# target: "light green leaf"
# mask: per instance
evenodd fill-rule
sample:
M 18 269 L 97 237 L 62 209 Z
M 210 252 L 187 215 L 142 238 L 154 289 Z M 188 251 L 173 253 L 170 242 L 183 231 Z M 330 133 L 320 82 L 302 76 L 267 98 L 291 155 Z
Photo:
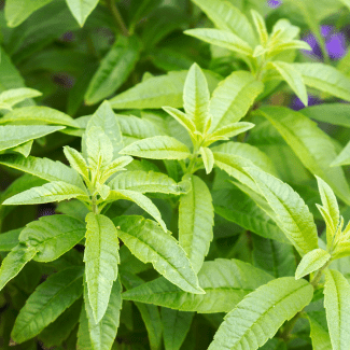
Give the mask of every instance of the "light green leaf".
M 87 18 L 97 5 L 98 4 L 98 0 L 66 0 L 68 6 L 71 12 L 81 27 L 83 27 L 84 24 Z
M 206 78 L 203 73 L 199 66 L 195 62 L 192 66 L 189 71 L 185 81 L 183 99 L 184 100 L 183 104 L 187 115 L 190 119 L 195 125 L 197 130 L 203 133 L 205 129 L 209 120 L 209 104 L 210 94 Z
M 169 232 L 165 232 L 158 227 L 153 221 L 147 220 L 140 216 L 126 216 L 118 217 L 114 222 L 118 229 L 118 233 L 123 242 L 138 259 L 145 263 L 152 263 L 155 269 L 166 278 L 180 288 L 190 293 L 201 294 L 205 292 L 199 287 L 197 277 L 184 251 L 175 239 Z
M 87 288 L 88 298 L 92 310 L 95 323 L 100 322 L 105 314 L 109 304 L 109 300 L 113 284 L 116 280 L 118 275 L 118 265 L 120 261 L 119 254 L 119 244 L 117 231 L 112 221 L 106 216 L 99 214 L 89 213 L 86 217 L 87 228 L 86 233 L 86 238 L 84 260 L 86 268 L 85 272 Z
M 19 88 L 15 89 L 11 89 L 0 93 L 0 109 L 3 109 L 1 108 L 12 110 L 12 107 L 21 102 L 29 98 L 37 97 L 42 95 L 43 94 L 39 91 L 33 89 L 27 88 Z M 1 123 L 3 119 L 3 117 L 0 121 Z
M 40 204 L 61 201 L 74 198 L 81 197 L 88 197 L 87 192 L 76 186 L 65 182 L 59 181 L 53 181 L 55 182 L 48 183 L 38 187 L 34 187 L 9 198 L 2 203 L 2 205 L 19 205 Z
M 205 147 L 200 147 L 200 152 L 205 169 L 207 174 L 210 174 L 213 168 L 214 164 L 214 157 L 212 152 L 209 148 Z
M 253 291 L 260 286 L 270 281 L 273 277 L 265 272 L 249 264 L 239 260 L 217 259 L 216 261 L 204 262 L 203 266 L 198 275 L 199 283 L 207 294 L 191 294 L 183 291 L 163 278 L 156 279 L 141 286 L 133 289 L 122 294 L 125 300 L 130 300 L 162 306 L 183 311 L 195 311 L 201 313 L 208 313 L 227 312 L 231 311 L 236 304 L 243 299 L 243 297 Z
M 223 138 L 228 140 L 228 139 L 238 135 L 251 129 L 255 126 L 254 124 L 245 122 L 238 122 L 240 123 L 235 123 L 222 127 L 214 132 L 214 133 L 210 135 L 210 139 L 214 139 Z
M 304 280 L 296 281 L 291 277 L 284 277 L 270 282 L 245 297 L 234 309 L 225 316 L 225 320 L 219 328 L 208 350 L 218 350 L 227 349 L 234 350 L 243 349 L 243 346 L 250 350 L 255 350 L 265 344 L 269 339 L 273 337 L 285 321 L 290 319 L 297 313 L 310 303 L 313 295 L 313 288 L 309 283 Z
M 313 350 L 327 350 L 332 349 L 331 341 L 330 340 L 325 312 L 325 310 L 320 311 L 311 311 L 307 312 L 310 324 L 310 336 L 312 343 Z
M 213 238 L 214 212 L 211 194 L 206 184 L 198 177 L 194 175 L 189 175 L 184 177 L 184 181 L 189 181 L 191 185 L 190 191 L 180 197 L 179 214 L 179 240 L 180 244 L 186 253 L 195 271 L 198 272 L 201 268 L 205 257 L 208 253 L 211 242 Z
M 110 102 L 113 109 L 154 109 L 161 108 L 164 106 L 168 106 L 176 108 L 181 108 L 183 105 L 183 92 L 185 80 L 187 76 L 188 71 L 181 71 L 179 72 L 170 72 L 166 75 L 152 77 L 140 83 L 111 99 Z M 209 86 L 209 90 L 213 91 L 220 79 L 219 75 L 209 72 L 204 72 Z
M 90 305 L 90 303 L 85 282 L 84 294 L 86 315 L 88 320 L 88 327 L 91 343 L 93 350 L 110 350 L 117 335 L 120 321 L 120 311 L 122 307 L 122 299 L 121 294 L 122 290 L 122 286 L 118 278 L 113 284 L 106 311 L 102 319 L 97 323 L 95 322 L 94 313 Z M 81 349 L 85 350 L 85 348 Z
M 350 341 L 350 301 L 349 297 L 350 293 L 350 287 L 349 283 L 341 273 L 335 270 L 325 270 L 326 279 L 324 293 L 325 298 L 324 301 L 324 306 L 326 310 L 326 314 L 328 327 L 333 350 L 342 350 L 348 348 Z
M 32 140 L 29 141 L 13 148 L 9 149 L 4 153 L 9 153 L 13 152 L 22 154 L 24 157 L 28 157 L 31 151 L 32 147 L 34 141 Z
M 342 3 L 350 9 L 350 1 L 348 0 L 340 0 Z
M 12 279 L 18 275 L 18 274 L 29 261 L 33 259 L 33 258 L 37 253 L 35 249 L 29 248 L 22 244 L 17 244 L 5 258 L 2 262 L 0 270 L 0 290 L 2 290 L 7 283 Z
M 313 122 L 302 114 L 283 107 L 265 107 L 260 109 L 258 113 L 265 117 L 281 135 L 301 161 L 306 168 L 312 173 L 320 177 L 330 185 L 338 197 L 342 199 L 345 203 L 350 203 L 350 190 L 342 170 L 338 168 L 330 168 L 330 164 L 336 157 L 335 147 L 333 141 Z
M 72 217 L 64 215 L 53 215 L 41 217 L 38 221 L 34 221 L 28 224 L 22 231 L 19 238 L 21 242 L 38 252 L 34 258 L 35 261 L 44 262 L 52 262 L 71 249 L 83 239 L 85 235 L 85 225 L 80 221 Z
M 62 126 L 43 126 L 39 125 L 31 126 L 18 126 L 10 125 L 8 126 L 0 126 L 0 151 L 15 147 L 33 139 L 37 139 L 63 129 L 66 127 Z
M 68 115 L 64 113 L 54 109 L 48 107 L 40 106 L 32 106 L 28 107 L 17 108 L 0 119 L 0 124 L 29 124 L 47 124 L 60 125 L 67 126 L 75 128 L 79 128 L 79 125 Z
M 244 169 L 252 178 L 266 199 L 276 215 L 277 223 L 301 255 L 304 255 L 310 251 L 318 248 L 318 239 L 316 226 L 314 222 L 313 217 L 303 200 L 289 185 L 269 174 L 257 168 Z
M 80 174 L 82 175 L 85 180 L 89 180 L 89 173 L 87 164 L 84 158 L 81 153 L 74 149 L 68 146 L 63 146 L 63 151 L 66 157 L 69 162 L 70 166 Z M 1 158 L 0 161 L 1 163 Z
M 80 267 L 72 267 L 63 270 L 51 276 L 44 282 L 37 287 L 27 300 L 25 305 L 20 311 L 12 331 L 12 338 L 17 343 L 22 343 L 36 336 L 46 327 L 55 320 L 83 294 L 83 269 Z
M 274 61 L 269 64 L 276 69 L 291 88 L 299 98 L 306 107 L 308 104 L 308 96 L 306 88 L 301 73 L 295 69 L 293 65 L 285 62 L 279 61 Z
M 295 279 L 299 279 L 321 268 L 331 259 L 331 255 L 326 251 L 322 249 L 316 249 L 314 250 L 309 252 L 305 255 L 303 257 L 299 264 L 295 273 Z
M 251 13 L 255 27 L 258 33 L 260 41 L 260 44 L 264 47 L 265 47 L 268 41 L 269 37 L 265 23 L 265 21 L 263 17 L 256 11 L 255 10 L 251 10 Z
M 196 127 L 194 123 L 191 119 L 189 119 L 187 115 L 179 110 L 171 107 L 163 107 L 164 111 L 165 111 L 169 114 L 179 123 L 186 128 L 188 132 L 192 135 L 194 135 L 195 130 L 196 132 Z
M 112 163 L 105 168 L 103 170 L 100 178 L 100 182 L 103 183 L 107 181 L 110 177 L 116 173 L 126 169 L 125 167 L 133 161 L 133 158 L 129 156 L 121 156 L 113 161 Z
M 342 73 L 330 65 L 326 65 L 321 63 L 294 63 L 293 66 L 297 70 L 302 74 L 305 84 L 309 86 L 330 94 L 337 97 L 350 102 L 350 80 Z
M 98 69 L 91 80 L 85 95 L 85 102 L 89 105 L 97 103 L 113 94 L 125 81 L 134 67 L 139 57 L 140 45 L 136 37 L 132 36 L 132 37 L 119 36 L 107 54 L 102 60 Z
M 340 153 L 334 160 L 331 164 L 332 167 L 336 167 L 340 166 L 349 165 L 350 163 L 350 142 L 349 142 Z
M 243 40 L 237 35 L 227 31 L 216 29 L 212 29 L 208 28 L 202 29 L 191 29 L 184 31 L 184 33 L 213 45 L 215 45 L 246 56 L 253 56 L 253 51 L 251 47 L 247 42 Z
M 16 27 L 28 18 L 31 14 L 52 1 L 53 0 L 7 0 L 5 8 L 5 15 L 8 27 Z
M 77 335 L 77 350 L 93 350 L 90 337 L 89 330 L 88 321 L 85 308 L 83 305 L 80 315 L 79 323 L 79 327 Z
M 10 251 L 14 248 L 16 247 L 16 246 L 19 242 L 18 238 L 23 228 L 19 228 L 21 229 L 16 229 L 3 233 L 0 234 L 0 251 Z
M 135 142 L 128 146 L 123 149 L 119 154 L 127 154 L 133 156 L 145 158 L 156 159 L 185 159 L 192 155 L 186 145 L 179 141 L 174 138 L 166 136 L 157 136 L 155 137 L 146 139 Z
M 79 175 L 75 171 L 64 164 L 58 161 L 54 161 L 48 158 L 39 158 L 31 156 L 27 158 L 19 155 L 0 155 L 0 164 L 16 169 L 43 179 L 47 181 L 62 181 L 73 185 L 82 189 L 85 188 L 83 183 Z
M 281 42 L 280 42 L 274 45 L 269 49 L 268 56 L 274 56 L 279 54 L 283 52 L 283 51 L 294 50 L 303 50 L 312 51 L 312 49 L 309 44 L 304 41 L 298 40 L 291 40 L 293 41 Z

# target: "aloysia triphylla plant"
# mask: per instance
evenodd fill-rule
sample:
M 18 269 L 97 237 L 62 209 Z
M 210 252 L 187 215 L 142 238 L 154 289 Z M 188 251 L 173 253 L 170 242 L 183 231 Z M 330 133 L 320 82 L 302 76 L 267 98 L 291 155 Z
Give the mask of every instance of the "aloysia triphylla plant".
M 349 281 L 350 232 L 349 219 L 350 192 L 347 178 L 340 166 L 349 164 L 348 133 L 350 109 L 338 100 L 350 101 L 347 55 L 339 63 L 330 61 L 319 31 L 319 24 L 342 24 L 341 14 L 347 17 L 346 2 L 286 1 L 276 10 L 269 9 L 264 1 L 253 3 L 217 0 L 168 1 L 167 7 L 159 1 L 67 1 L 51 0 L 37 4 L 23 0 L 6 0 L 4 14 L 8 25 L 3 32 L 0 84 L 0 164 L 6 180 L 22 175 L 1 192 L 0 217 L 3 231 L 0 236 L 1 266 L 0 270 L 1 308 L 0 342 L 3 349 L 77 349 L 82 350 L 139 349 L 164 350 L 195 349 L 261 349 L 349 349 Z M 298 37 L 310 30 L 321 46 L 325 63 L 311 61 L 299 51 L 312 49 Z M 325 103 L 295 112 L 287 106 L 292 92 L 307 106 L 309 92 Z M 32 209 L 51 210 L 50 215 L 38 218 Z M 109 28 L 116 41 L 113 45 L 102 34 Z M 339 126 L 331 129 L 322 123 L 322 129 L 311 119 Z M 55 90 L 52 80 L 65 86 Z M 17 68 L 25 76 L 26 88 Z M 46 106 L 37 106 L 34 97 Z M 30 40 L 23 33 L 32 33 Z

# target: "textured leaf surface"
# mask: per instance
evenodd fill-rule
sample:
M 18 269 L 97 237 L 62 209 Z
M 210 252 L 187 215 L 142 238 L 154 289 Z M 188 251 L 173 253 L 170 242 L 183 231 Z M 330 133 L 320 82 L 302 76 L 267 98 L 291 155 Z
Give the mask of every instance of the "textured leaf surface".
M 81 27 L 83 26 L 87 18 L 97 5 L 98 4 L 98 0 L 66 0 L 68 6 L 71 12 Z
M 311 301 L 313 294 L 313 289 L 311 285 L 304 280 L 296 281 L 290 277 L 285 277 L 270 282 L 248 295 L 230 312 L 225 316 L 225 320 L 220 327 L 214 337 L 214 341 L 210 345 L 209 350 L 217 350 L 228 349 L 233 350 L 244 349 L 255 350 L 265 344 L 269 338 L 272 338 L 285 321 L 291 319 L 295 314 L 303 309 Z
M 332 348 L 332 347 L 328 330 L 326 317 L 325 310 L 320 311 L 311 311 L 307 313 L 309 318 L 310 326 L 310 337 L 312 341 L 313 350 L 328 350 Z
M 0 251 L 11 251 L 19 242 L 18 237 L 22 230 L 22 228 L 13 230 L 3 233 L 0 234 Z
M 194 295 L 183 291 L 163 278 L 160 278 L 133 289 L 123 294 L 123 299 L 153 304 L 184 311 L 195 311 L 201 313 L 206 313 L 229 312 L 243 297 L 262 285 L 270 281 L 273 277 L 264 271 L 238 260 L 217 259 L 216 261 L 204 262 L 203 266 L 198 275 L 199 283 L 207 294 Z
M 322 249 L 316 249 L 312 251 L 311 251 L 304 256 L 299 264 L 295 274 L 295 279 L 299 279 L 319 269 L 325 265 L 331 258 L 331 256 L 329 253 Z
M 213 168 L 214 164 L 214 157 L 212 151 L 207 147 L 201 147 L 200 150 L 200 152 L 205 169 L 207 174 L 210 174 Z
M 37 97 L 42 95 L 43 94 L 39 91 L 33 89 L 27 88 L 19 88 L 15 89 L 11 89 L 0 93 L 0 104 L 1 108 L 3 108 L 11 110 L 13 106 L 29 98 L 32 98 Z M 1 118 L 0 121 L 1 123 L 4 118 Z
M 334 160 L 331 164 L 331 166 L 338 166 L 349 165 L 350 163 L 350 141 L 339 154 Z
M 164 232 L 160 227 L 150 220 L 147 220 L 139 216 L 125 216 L 117 218 L 114 222 L 119 229 L 118 233 L 123 242 L 138 259 L 145 263 L 152 263 L 155 269 L 167 279 L 178 286 L 186 292 L 198 294 L 204 293 L 200 287 L 195 273 L 186 254 L 175 239 L 169 232 Z

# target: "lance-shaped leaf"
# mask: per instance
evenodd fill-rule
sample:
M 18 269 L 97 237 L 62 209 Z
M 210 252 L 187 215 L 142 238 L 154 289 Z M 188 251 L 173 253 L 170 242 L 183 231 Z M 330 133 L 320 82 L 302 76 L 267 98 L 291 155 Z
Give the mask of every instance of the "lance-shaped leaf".
M 41 217 L 38 221 L 34 221 L 28 224 L 23 230 L 19 238 L 21 242 L 25 243 L 29 247 L 37 251 L 37 255 L 33 259 L 40 262 L 48 262 L 56 260 L 62 255 L 71 249 L 83 239 L 85 235 L 85 225 L 81 221 L 69 216 L 63 215 L 50 215 L 52 216 Z
M 98 4 L 98 0 L 66 0 L 68 6 L 71 12 L 81 27 L 83 27 L 84 24 L 87 18 L 97 5 Z
M 79 197 L 84 198 L 88 198 L 87 192 L 78 187 L 65 182 L 59 181 L 49 183 L 45 184 L 39 187 L 34 187 L 28 190 L 11 197 L 3 202 L 2 205 L 19 205 L 40 204 L 53 202 L 66 200 Z
M 11 89 L 0 93 L 0 109 L 6 109 L 11 110 L 13 106 L 14 106 L 20 102 L 24 101 L 26 99 L 41 96 L 42 94 L 41 92 L 33 89 L 27 88 L 19 88 L 15 89 Z M 1 121 L 5 118 L 1 118 L 0 121 L 3 122 Z
M 106 216 L 99 214 L 89 213 L 86 217 L 87 228 L 86 233 L 86 238 L 84 260 L 86 268 L 85 270 L 88 298 L 95 322 L 96 323 L 100 322 L 107 310 L 113 283 L 117 278 L 118 272 L 118 265 L 120 261 L 119 254 L 119 243 L 116 229 L 112 221 Z
M 158 193 L 175 194 L 180 194 L 184 192 L 184 190 L 181 185 L 176 183 L 173 179 L 166 175 L 162 173 L 150 171 L 149 172 L 139 170 L 141 171 L 133 171 L 123 172 L 119 174 L 115 177 L 107 184 L 114 190 L 125 190 L 138 192 L 143 193 Z
M 316 124 L 302 114 L 283 107 L 265 107 L 260 109 L 258 113 L 265 117 L 277 130 L 295 153 L 306 168 L 312 173 L 320 177 L 330 185 L 338 197 L 342 199 L 345 203 L 350 203 L 350 191 L 342 169 L 338 168 L 331 168 L 330 164 L 336 157 L 335 147 L 333 141 L 322 130 L 318 128 Z
M 72 169 L 64 164 L 58 161 L 54 161 L 48 158 L 39 158 L 31 156 L 26 158 L 22 156 L 18 155 L 12 155 L 0 155 L 0 164 L 16 169 L 35 176 L 50 182 L 53 181 L 62 181 L 81 188 L 84 189 L 85 187 L 80 177 L 77 172 Z
M 85 284 L 84 293 L 85 307 L 88 324 L 89 335 L 92 347 L 93 350 L 110 350 L 117 335 L 120 321 L 120 311 L 122 307 L 122 299 L 121 295 L 122 291 L 122 286 L 118 278 L 113 284 L 107 307 L 106 311 L 102 319 L 97 323 L 95 322 L 94 313 L 90 305 L 87 289 Z
M 313 350 L 327 350 L 332 348 L 326 318 L 325 311 L 324 309 L 320 311 L 308 311 L 307 314 L 309 319 L 310 325 L 310 337 L 312 341 Z
M 264 47 L 265 47 L 269 38 L 269 37 L 265 23 L 264 19 L 257 11 L 253 10 L 251 10 L 251 14 L 253 19 L 254 24 L 258 33 L 260 41 L 260 44 Z
M 219 46 L 246 56 L 252 56 L 253 51 L 250 45 L 245 41 L 235 34 L 223 30 L 215 29 L 190 29 L 183 32 L 188 35 L 189 35 L 206 42 L 210 44 Z
M 249 130 L 255 126 L 255 125 L 251 123 L 242 122 L 238 123 L 229 124 L 226 126 L 222 127 L 211 134 L 209 138 L 209 143 L 211 140 L 215 141 L 220 139 L 224 139 L 228 140 L 228 139 L 238 135 Z
M 291 40 L 293 41 L 282 42 L 278 42 L 280 43 L 274 45 L 269 49 L 268 54 L 270 57 L 278 54 L 284 51 L 293 50 L 303 50 L 312 51 L 312 49 L 310 45 L 304 41 L 300 40 Z
M 133 156 L 144 158 L 157 159 L 177 159 L 179 160 L 188 158 L 191 154 L 189 150 L 186 145 L 179 141 L 174 138 L 166 136 L 157 136 L 155 137 L 146 139 L 135 142 L 128 146 L 123 149 L 119 154 L 127 154 Z
M 190 191 L 180 197 L 179 214 L 179 240 L 180 244 L 186 253 L 191 262 L 195 272 L 199 271 L 203 263 L 205 257 L 208 253 L 211 242 L 213 238 L 214 211 L 212 203 L 212 198 L 209 190 L 206 184 L 198 177 L 194 175 L 185 176 L 184 180 L 189 181 L 191 185 Z
M 0 126 L 0 151 L 3 151 L 7 149 L 12 148 L 29 141 L 33 139 L 37 139 L 63 129 L 66 127 L 62 126 L 53 126 L 33 125 L 25 126 L 9 125 L 7 126 Z
M 38 124 L 47 124 L 60 125 L 67 126 L 75 128 L 79 128 L 79 125 L 68 115 L 64 113 L 54 109 L 48 107 L 40 106 L 32 106 L 28 107 L 17 108 L 0 119 L 0 124 L 6 124 L 10 123 L 17 124 L 25 124 L 29 123 L 38 122 Z
M 139 57 L 140 45 L 136 37 L 132 36 L 132 37 L 119 36 L 107 54 L 102 60 L 98 69 L 94 75 L 88 87 L 85 97 L 85 102 L 88 104 L 94 104 L 112 95 L 125 81 L 134 67 Z
M 270 206 L 276 215 L 277 223 L 301 255 L 303 255 L 314 249 L 318 249 L 318 239 L 316 226 L 311 213 L 303 200 L 290 186 L 271 175 L 257 168 L 245 168 L 246 171 L 256 183 L 261 192 L 268 202 Z
M 44 282 L 38 286 L 34 293 L 30 295 L 25 305 L 20 311 L 12 331 L 12 338 L 17 343 L 22 343 L 36 336 L 46 327 L 55 320 L 83 294 L 83 269 L 80 267 L 72 267 L 63 270 L 51 276 Z
M 126 169 L 125 167 L 133 161 L 133 158 L 129 156 L 121 156 L 116 159 L 106 167 L 103 170 L 100 178 L 100 182 L 103 183 L 107 181 L 110 177 L 116 173 Z
M 18 275 L 18 274 L 29 261 L 33 259 L 36 254 L 36 250 L 28 247 L 23 244 L 19 244 L 12 249 L 12 250 L 5 258 L 2 262 L 0 269 L 0 290 L 2 290 L 7 283 L 12 279 Z
M 155 269 L 167 279 L 185 291 L 196 294 L 201 294 L 205 292 L 199 287 L 197 277 L 185 253 L 176 240 L 169 232 L 165 232 L 151 220 L 147 220 L 140 216 L 127 216 L 123 217 L 118 217 L 114 222 L 120 230 L 118 233 L 123 242 L 138 259 L 145 263 L 152 263 Z
M 196 130 L 196 127 L 193 121 L 184 113 L 177 109 L 170 107 L 163 107 L 164 110 L 169 114 L 177 121 L 183 126 L 184 126 L 191 135 L 195 135 L 194 134 Z
M 208 85 L 205 77 L 201 69 L 197 64 L 193 64 L 188 73 L 185 83 L 184 88 L 183 103 L 186 113 L 190 119 L 195 125 L 198 131 L 203 132 L 205 129 L 209 119 L 209 103 L 210 95 Z
M 79 322 L 79 326 L 77 334 L 77 350 L 93 350 L 90 337 L 88 321 L 86 313 L 85 306 L 83 306 L 80 315 Z
M 304 280 L 296 281 L 291 277 L 283 277 L 285 278 L 276 279 L 261 287 L 247 296 L 230 312 L 225 317 L 224 321 L 215 335 L 214 340 L 209 347 L 209 350 L 220 350 L 225 349 L 236 350 L 246 348 L 250 350 L 256 350 L 266 343 L 269 339 L 273 337 L 284 322 L 290 319 L 297 313 L 310 303 L 313 295 L 313 289 L 311 285 Z
M 293 66 L 297 70 L 302 74 L 305 84 L 309 86 L 330 94 L 337 97 L 350 102 L 350 82 L 349 78 L 339 71 L 330 65 L 326 65 L 321 63 L 294 63 Z
M 311 251 L 305 255 L 303 257 L 299 264 L 297 269 L 295 273 L 295 279 L 299 279 L 321 268 L 331 259 L 331 255 L 326 251 L 322 249 L 316 249 L 312 251 Z
M 131 290 L 123 294 L 123 299 L 153 304 L 184 311 L 195 311 L 201 313 L 206 313 L 229 312 L 246 295 L 250 293 L 260 286 L 270 281 L 273 277 L 264 271 L 239 260 L 217 259 L 216 261 L 204 262 L 203 266 L 198 275 L 199 282 L 206 294 L 195 295 L 185 292 L 165 279 L 161 278 L 152 281 Z
M 350 293 L 350 287 L 349 283 L 343 275 L 339 271 L 333 270 L 325 270 L 326 279 L 324 293 L 325 297 L 324 302 L 324 306 L 326 310 L 326 314 L 328 327 L 333 350 L 342 350 L 348 348 L 350 341 L 350 301 L 349 297 Z
M 34 141 L 32 140 L 29 141 L 13 148 L 8 149 L 6 153 L 12 153 L 10 152 L 18 153 L 22 154 L 24 157 L 28 157 L 31 151 L 32 147 Z
M 200 147 L 200 152 L 204 166 L 206 170 L 207 175 L 208 173 L 209 175 L 212 170 L 214 165 L 214 157 L 212 151 L 207 147 Z
M 285 62 L 279 61 L 273 61 L 275 62 L 270 62 L 271 66 L 277 70 L 290 87 L 295 93 L 306 107 L 308 104 L 308 96 L 306 88 L 301 73 L 295 69 L 293 65 Z
M 18 243 L 19 243 L 19 239 L 18 238 L 23 228 L 19 228 L 21 229 L 17 229 L 13 230 L 3 233 L 0 234 L 0 251 L 10 251 L 14 248 L 15 248 Z
M 82 175 L 85 180 L 89 180 L 89 173 L 87 164 L 84 158 L 81 153 L 74 149 L 68 146 L 64 146 L 63 151 L 66 157 L 69 162 L 70 166 L 80 174 Z
M 347 165 L 349 165 L 350 163 L 350 141 L 344 148 L 341 152 L 331 164 L 332 167 Z

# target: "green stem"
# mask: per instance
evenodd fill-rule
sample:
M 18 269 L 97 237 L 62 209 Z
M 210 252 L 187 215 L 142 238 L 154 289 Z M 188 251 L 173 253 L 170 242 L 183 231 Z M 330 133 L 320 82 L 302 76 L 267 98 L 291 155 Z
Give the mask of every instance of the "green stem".
M 98 214 L 99 211 L 97 203 L 97 197 L 95 196 L 93 196 L 91 202 L 92 208 L 92 212 L 96 214 Z
M 107 3 L 108 6 L 111 12 L 115 22 L 118 28 L 124 37 L 125 36 L 129 36 L 129 32 L 127 27 L 116 5 L 115 0 L 108 0 Z

